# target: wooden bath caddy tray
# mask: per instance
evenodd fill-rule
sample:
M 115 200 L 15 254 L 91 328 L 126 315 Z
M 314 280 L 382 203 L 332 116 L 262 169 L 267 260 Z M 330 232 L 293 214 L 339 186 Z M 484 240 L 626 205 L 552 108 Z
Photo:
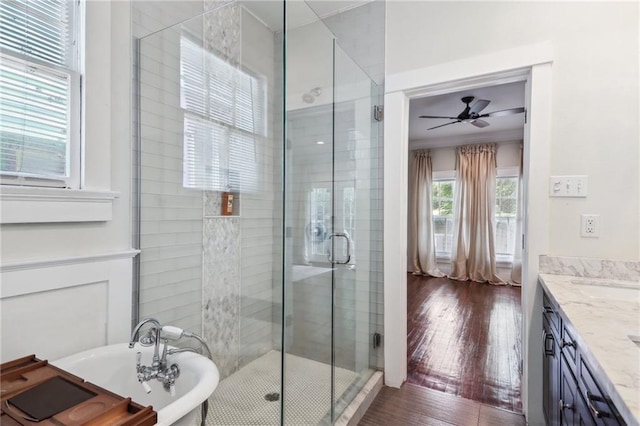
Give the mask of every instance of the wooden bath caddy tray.
M 0 425 L 5 426 L 30 425 L 54 426 L 65 426 L 86 425 L 151 426 L 157 423 L 157 414 L 151 406 L 144 407 L 134 402 L 129 398 L 124 398 L 84 380 L 31 355 L 0 364 Z

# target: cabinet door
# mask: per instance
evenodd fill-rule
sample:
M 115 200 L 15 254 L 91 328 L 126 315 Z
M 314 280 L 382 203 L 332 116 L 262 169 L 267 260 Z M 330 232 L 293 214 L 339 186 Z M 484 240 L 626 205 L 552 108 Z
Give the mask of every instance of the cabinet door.
M 560 424 L 559 396 L 560 394 L 560 359 L 560 350 L 549 323 L 547 319 L 543 316 L 543 406 L 547 424 L 553 426 Z
M 560 398 L 558 404 L 561 420 L 561 425 L 590 426 L 595 426 L 595 422 L 591 416 L 589 409 L 581 394 L 576 380 L 570 368 L 564 355 L 561 358 Z

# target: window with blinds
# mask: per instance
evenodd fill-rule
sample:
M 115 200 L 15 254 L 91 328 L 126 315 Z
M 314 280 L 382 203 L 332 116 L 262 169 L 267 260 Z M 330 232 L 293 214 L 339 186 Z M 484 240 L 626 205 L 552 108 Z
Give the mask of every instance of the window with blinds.
M 73 155 L 79 155 L 79 145 L 80 95 L 78 26 L 80 5 L 79 1 L 57 0 L 3 0 L 0 9 L 0 47 L 2 55 L 0 65 L 0 171 L 3 183 L 29 184 L 29 182 L 53 180 L 60 186 L 67 186 L 74 172 L 71 167 Z
M 258 146 L 267 136 L 266 86 L 264 79 L 233 66 L 185 36 L 181 37 L 180 69 L 181 107 L 184 113 L 184 126 L 183 187 L 222 191 L 258 191 L 259 180 Z

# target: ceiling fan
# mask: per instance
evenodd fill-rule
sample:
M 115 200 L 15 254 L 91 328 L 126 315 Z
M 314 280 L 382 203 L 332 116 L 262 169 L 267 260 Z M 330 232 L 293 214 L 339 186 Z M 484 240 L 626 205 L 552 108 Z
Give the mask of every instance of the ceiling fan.
M 525 111 L 524 107 L 513 108 L 491 112 L 489 113 L 479 114 L 483 109 L 487 107 L 490 102 L 489 100 L 479 99 L 472 105 L 470 105 L 474 98 L 473 96 L 468 96 L 461 98 L 461 101 L 466 104 L 465 108 L 457 117 L 441 116 L 420 116 L 420 118 L 445 119 L 455 120 L 455 121 L 432 127 L 426 130 L 431 130 L 453 124 L 464 122 L 469 123 L 477 127 L 482 128 L 489 126 L 490 123 L 481 119 L 487 117 L 494 117 L 510 115 L 522 113 Z

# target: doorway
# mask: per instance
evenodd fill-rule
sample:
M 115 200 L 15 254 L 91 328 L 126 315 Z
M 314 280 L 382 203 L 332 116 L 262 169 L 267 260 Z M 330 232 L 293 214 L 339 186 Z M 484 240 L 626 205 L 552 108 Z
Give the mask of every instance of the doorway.
M 528 113 L 528 124 L 525 130 L 523 168 L 528 178 L 523 184 L 527 220 L 523 225 L 526 238 L 523 253 L 522 324 L 522 344 L 523 372 L 522 386 L 523 412 L 530 423 L 542 422 L 542 381 L 538 373 L 542 360 L 542 352 L 538 350 L 541 327 L 541 300 L 537 290 L 538 256 L 548 251 L 548 180 L 550 165 L 551 92 L 553 52 L 552 44 L 547 42 L 518 47 L 517 51 L 508 49 L 386 76 L 384 147 L 384 217 L 385 266 L 384 271 L 384 339 L 385 385 L 398 388 L 407 378 L 406 312 L 407 294 L 406 254 L 407 172 L 409 102 L 412 98 L 448 92 L 451 87 L 470 88 L 514 81 L 527 81 L 525 103 Z M 535 165 L 535 174 L 527 173 Z
M 525 81 L 460 90 L 454 87 L 447 93 L 410 100 L 409 113 L 408 149 L 409 165 L 408 188 L 409 200 L 407 268 L 407 382 L 515 412 L 522 412 L 521 385 L 522 312 L 521 307 L 522 209 L 519 205 L 524 127 Z M 495 187 L 495 198 L 487 208 L 491 208 L 492 246 L 496 261 L 494 265 L 497 285 L 449 278 L 455 248 L 454 229 L 458 228 L 454 208 L 457 193 L 462 190 L 456 178 L 456 156 L 460 146 L 477 147 L 489 143 L 495 164 L 487 183 Z M 427 269 L 420 263 L 425 251 L 432 252 L 433 261 Z M 419 201 L 425 205 L 420 210 L 414 197 L 420 187 L 428 199 Z M 432 251 L 422 242 L 418 245 L 417 235 L 432 240 Z M 422 170 L 420 174 L 414 169 L 419 163 Z M 459 119 L 472 113 L 472 119 Z M 416 220 L 426 222 L 417 227 Z M 483 183 L 485 176 L 476 176 Z

